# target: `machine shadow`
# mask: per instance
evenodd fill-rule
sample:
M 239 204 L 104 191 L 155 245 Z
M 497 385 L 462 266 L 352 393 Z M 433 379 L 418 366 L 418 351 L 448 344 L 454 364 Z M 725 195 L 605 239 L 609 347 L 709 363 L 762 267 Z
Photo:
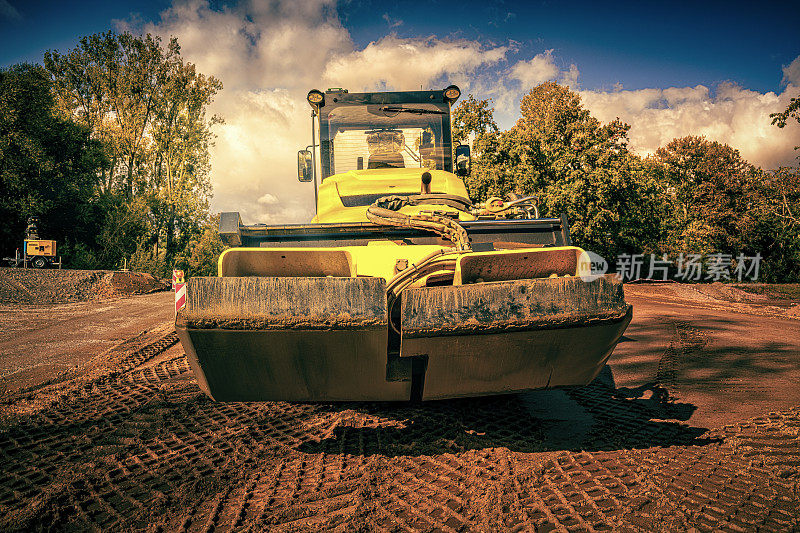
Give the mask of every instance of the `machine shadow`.
M 374 455 L 398 456 L 433 455 L 502 447 L 518 452 L 537 452 L 571 450 L 595 451 L 680 445 L 705 445 L 719 441 L 704 435 L 709 429 L 680 423 L 690 418 L 695 409 L 694 405 L 673 401 L 666 390 L 652 383 L 634 388 L 615 388 L 610 367 L 606 366 L 596 380 L 586 387 L 477 398 L 435 401 L 415 404 L 326 404 L 320 407 L 330 415 L 340 417 L 340 421 L 325 439 L 302 443 L 296 448 L 303 453 L 339 453 L 353 455 Z

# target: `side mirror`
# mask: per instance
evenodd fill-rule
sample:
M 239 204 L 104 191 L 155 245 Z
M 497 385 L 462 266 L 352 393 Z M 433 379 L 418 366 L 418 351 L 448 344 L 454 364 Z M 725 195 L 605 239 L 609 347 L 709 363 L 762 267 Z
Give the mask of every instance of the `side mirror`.
M 463 177 L 470 175 L 471 171 L 471 158 L 469 145 L 462 145 L 457 145 L 455 152 L 455 163 L 456 175 Z
M 298 180 L 301 182 L 311 182 L 313 178 L 313 170 L 312 155 L 309 150 L 300 150 L 298 153 Z

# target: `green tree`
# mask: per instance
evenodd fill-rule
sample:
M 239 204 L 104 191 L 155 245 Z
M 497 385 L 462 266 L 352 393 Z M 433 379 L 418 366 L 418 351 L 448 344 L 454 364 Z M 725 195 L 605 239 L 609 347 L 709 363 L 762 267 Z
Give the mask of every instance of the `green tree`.
M 660 178 L 670 189 L 673 207 L 671 215 L 667 247 L 673 251 L 737 253 L 747 248 L 747 241 L 757 222 L 757 206 L 762 200 L 757 184 L 765 178 L 763 172 L 744 160 L 738 151 L 727 145 L 701 137 L 687 136 L 670 142 L 656 152 L 655 159 L 661 166 L 662 174 Z
M 111 31 L 82 38 L 75 49 L 66 54 L 50 51 L 45 53 L 45 66 L 52 73 L 60 108 L 70 115 L 77 117 L 101 139 L 105 141 L 111 156 L 111 166 L 104 182 L 105 189 L 109 190 L 118 176 L 122 191 L 130 198 L 138 181 L 142 179 L 142 165 L 146 164 L 147 132 L 156 110 L 160 90 L 165 84 L 170 63 L 180 53 L 176 38 L 171 39 L 166 49 L 162 48 L 159 38 L 151 36 L 137 37 L 128 33 L 118 34 Z
M 4 223 L 0 226 L 0 242 L 5 253 L 21 246 L 27 217 L 35 215 L 41 217 L 40 232 L 43 237 L 59 241 L 59 251 L 69 263 L 72 250 L 77 248 L 90 249 L 95 245 L 94 225 L 100 215 L 93 194 L 98 175 L 107 165 L 100 143 L 91 140 L 88 128 L 57 116 L 48 73 L 38 65 L 22 64 L 0 70 L 0 215 Z
M 781 167 L 773 171 L 765 173 L 763 177 L 756 185 L 759 194 L 754 216 L 757 223 L 748 236 L 749 250 L 759 253 L 764 257 L 761 280 L 768 282 L 800 282 L 800 214 L 797 206 L 800 206 L 800 170 L 796 167 Z
M 159 234 L 164 234 L 165 261 L 169 263 L 178 250 L 186 246 L 193 229 L 198 228 L 208 211 L 211 193 L 209 148 L 214 143 L 210 127 L 222 121 L 217 115 L 207 119 L 206 108 L 223 85 L 217 79 L 197 73 L 194 65 L 184 63 L 176 56 L 169 62 L 166 79 L 159 93 L 151 132 L 155 154 L 150 184 L 158 203 L 156 222 Z
M 114 195 L 103 195 L 100 202 L 104 216 L 98 225 L 98 250 L 97 255 L 99 263 L 107 268 L 121 268 L 125 260 L 131 258 L 131 263 L 128 267 L 135 270 L 142 270 L 160 274 L 160 268 L 153 268 L 152 256 L 147 248 L 155 242 L 150 236 L 152 225 L 150 209 L 145 198 L 137 197 L 129 201 L 122 196 Z
M 485 133 L 476 139 L 476 157 L 473 175 L 466 181 L 470 194 L 478 200 L 510 193 L 539 196 L 542 214 L 554 216 L 566 213 L 570 222 L 573 239 L 579 244 L 609 258 L 626 251 L 637 252 L 655 252 L 664 230 L 662 223 L 665 204 L 663 187 L 649 175 L 641 159 L 627 149 L 627 133 L 630 127 L 617 120 L 603 126 L 582 106 L 579 95 L 553 82 L 547 82 L 532 89 L 521 101 L 521 117 L 511 130 Z
M 784 128 L 789 120 L 792 118 L 800 124 L 800 96 L 791 99 L 790 102 L 786 109 L 782 112 L 770 114 L 770 118 L 772 119 L 772 124 L 780 128 Z
M 193 236 L 188 245 L 175 260 L 175 264 L 186 272 L 186 276 L 217 276 L 217 265 L 220 254 L 227 248 L 222 241 L 218 233 L 219 215 L 214 215 L 205 220 L 200 233 Z
M 50 50 L 45 56 L 45 64 L 52 77 L 59 108 L 65 116 L 74 117 L 91 129 L 93 137 L 104 145 L 110 161 L 108 171 L 102 174 L 97 191 L 107 209 L 101 231 L 106 248 L 100 255 L 108 266 L 120 265 L 125 257 L 158 275 L 165 275 L 175 257 L 197 232 L 207 215 L 211 193 L 209 148 L 213 143 L 212 127 L 222 119 L 207 116 L 207 108 L 222 85 L 216 78 L 198 73 L 194 65 L 183 60 L 177 40 L 173 38 L 164 47 L 158 37 L 107 32 L 82 38 L 74 49 L 64 54 Z M 112 235 L 120 235 L 116 243 L 109 242 Z
M 650 253 L 724 253 L 750 256 L 763 255 L 762 279 L 769 281 L 800 280 L 800 209 L 800 174 L 796 168 L 782 168 L 768 173 L 746 162 L 734 148 L 699 137 L 677 138 L 644 160 L 628 150 L 628 125 L 616 120 L 602 125 L 582 105 L 579 95 L 560 85 L 550 82 L 537 86 L 521 99 L 521 116 L 513 127 L 503 132 L 490 126 L 494 123 L 489 102 L 468 98 L 454 111 L 454 131 L 460 138 L 473 137 L 473 174 L 465 179 L 471 197 L 479 202 L 493 196 L 503 197 L 510 193 L 539 196 L 541 214 L 555 216 L 566 212 L 575 243 L 611 259 L 621 252 Z M 773 115 L 775 125 L 782 126 L 790 119 L 798 119 L 796 98 L 784 113 Z
M 518 130 L 514 128 L 506 131 L 488 132 L 476 137 L 473 143 L 473 165 L 471 175 L 466 178 L 465 182 L 471 197 L 475 200 L 485 200 L 492 196 L 502 197 L 511 192 L 519 194 L 526 194 L 519 178 L 526 175 L 526 161 L 522 153 L 524 149 Z
M 498 128 L 493 117 L 493 110 L 491 106 L 491 100 L 478 100 L 471 94 L 453 109 L 452 120 L 452 134 L 454 143 L 466 142 L 471 137 L 477 137 L 486 133 L 497 132 Z

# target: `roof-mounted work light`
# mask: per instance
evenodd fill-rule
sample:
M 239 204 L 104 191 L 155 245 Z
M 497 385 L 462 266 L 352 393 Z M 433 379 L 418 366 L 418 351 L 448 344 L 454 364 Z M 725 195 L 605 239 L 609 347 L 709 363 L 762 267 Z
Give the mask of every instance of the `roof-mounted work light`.
M 312 89 L 307 96 L 307 100 L 312 107 L 315 108 L 324 106 L 324 99 L 325 101 L 324 95 L 320 90 Z
M 444 96 L 451 104 L 459 98 L 461 93 L 458 87 L 454 85 L 449 85 L 444 91 Z

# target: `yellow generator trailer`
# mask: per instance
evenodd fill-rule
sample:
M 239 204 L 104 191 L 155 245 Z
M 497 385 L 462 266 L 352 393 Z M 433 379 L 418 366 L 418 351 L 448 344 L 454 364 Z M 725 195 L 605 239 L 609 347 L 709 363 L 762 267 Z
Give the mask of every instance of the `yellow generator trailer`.
M 56 262 L 56 241 L 52 240 L 39 239 L 38 230 L 39 216 L 32 216 L 28 218 L 26 232 L 26 236 L 23 242 L 23 251 L 21 255 L 18 248 L 14 257 L 4 257 L 3 260 L 7 262 L 10 267 L 24 267 L 30 265 L 36 268 L 43 268 L 49 265 L 61 267 L 60 257 Z
M 507 393 L 531 389 L 588 384 L 597 376 L 631 320 L 632 308 L 624 300 L 622 284 L 612 276 L 592 276 L 588 253 L 571 244 L 566 218 L 539 218 L 534 197 L 492 198 L 478 206 L 470 201 L 462 178 L 470 173 L 469 146 L 451 146 L 451 106 L 460 95 L 456 86 L 440 90 L 401 92 L 349 93 L 341 89 L 309 92 L 314 138 L 309 149 L 298 152 L 299 181 L 313 181 L 318 211 L 311 223 L 276 226 L 243 224 L 238 213 L 221 213 L 220 234 L 231 247 L 219 257 L 218 276 L 188 279 L 186 307 L 176 315 L 176 329 L 202 389 L 213 399 L 231 401 L 423 400 Z M 321 172 L 321 186 L 316 187 L 317 166 Z

